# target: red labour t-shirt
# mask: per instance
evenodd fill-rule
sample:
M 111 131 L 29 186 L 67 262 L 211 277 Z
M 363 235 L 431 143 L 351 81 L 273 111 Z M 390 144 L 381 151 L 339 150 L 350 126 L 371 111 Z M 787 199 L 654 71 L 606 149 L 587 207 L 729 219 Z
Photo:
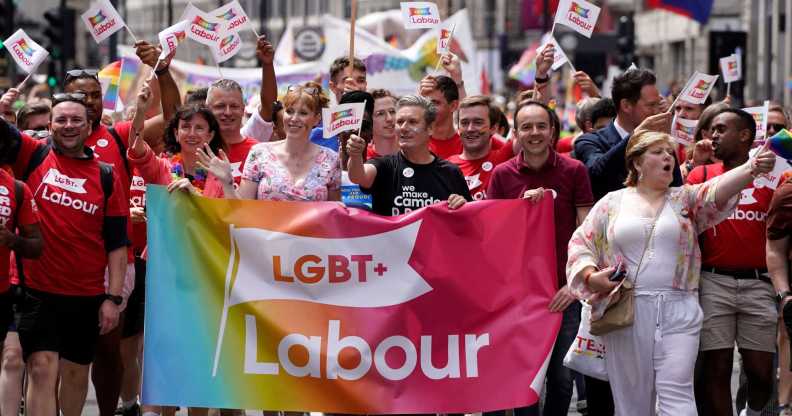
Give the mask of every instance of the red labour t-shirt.
M 481 200 L 486 199 L 486 194 L 492 173 L 495 167 L 514 157 L 513 147 L 510 143 L 498 149 L 491 148 L 489 153 L 485 157 L 474 160 L 466 160 L 461 158 L 461 155 L 452 156 L 448 160 L 458 166 L 464 175 L 472 197 L 475 200 Z
M 252 138 L 246 137 L 241 142 L 235 143 L 230 145 L 226 154 L 231 165 L 235 186 L 237 189 L 241 181 L 243 169 L 249 152 L 252 147 L 260 142 Z M 222 185 L 212 174 L 208 176 L 203 192 L 203 196 L 209 197 L 220 198 L 224 196 Z
M 110 164 L 118 175 L 122 185 L 123 197 L 128 200 L 130 197 L 130 188 L 132 180 L 130 173 L 126 168 L 129 165 L 126 163 L 126 151 L 129 147 L 129 136 L 131 131 L 132 123 L 127 121 L 114 124 L 113 129 L 118 135 L 124 146 L 124 150 L 119 149 L 115 139 L 110 132 L 109 127 L 101 123 L 100 125 L 92 130 L 92 134 L 86 139 L 84 146 L 92 149 L 96 158 L 105 163 Z M 134 227 L 128 218 L 127 225 L 127 236 L 134 236 Z M 128 250 L 128 263 L 134 262 L 133 251 Z
M 452 156 L 461 154 L 463 149 L 459 133 L 455 133 L 452 137 L 444 140 L 431 137 L 429 145 L 430 151 L 442 159 L 448 159 Z
M 766 267 L 766 252 L 765 248 L 766 226 L 766 217 L 774 191 L 766 187 L 756 189 L 751 183 L 741 194 L 739 204 L 733 213 L 725 220 L 713 227 L 706 230 L 700 237 L 703 266 L 716 267 L 731 269 L 760 269 Z M 704 182 L 704 167 L 707 172 L 707 180 L 725 173 L 723 163 L 695 167 L 687 177 L 687 183 L 696 184 Z
M 561 156 L 556 152 L 551 150 L 548 160 L 539 170 L 532 170 L 523 164 L 522 153 L 495 168 L 488 187 L 487 199 L 509 199 L 522 198 L 525 191 L 541 187 L 552 192 L 554 199 L 554 217 L 556 245 L 557 278 L 559 287 L 566 284 L 566 276 L 565 272 L 568 242 L 577 226 L 577 207 L 592 207 L 594 199 L 586 167 L 579 161 Z
M 102 234 L 105 216 L 129 217 L 128 199 L 116 169 L 113 169 L 113 193 L 107 197 L 107 206 L 101 182 L 100 165 L 90 148 L 85 148 L 90 158 L 76 159 L 65 156 L 53 149 L 49 151 L 41 164 L 33 170 L 26 183 L 35 192 L 33 196 L 39 211 L 40 224 L 44 247 L 41 257 L 37 259 L 25 259 L 23 263 L 26 277 L 25 285 L 33 289 L 50 293 L 79 296 L 95 296 L 105 293 L 104 280 L 107 257 Z M 20 174 L 25 171 L 36 148 L 47 145 L 22 134 L 22 144 L 13 167 L 15 173 Z
M 6 227 L 9 231 L 13 233 L 16 226 L 26 226 L 39 223 L 36 205 L 33 201 L 32 195 L 29 188 L 23 184 L 23 196 L 21 206 L 17 206 L 17 199 L 15 181 L 12 175 L 0 168 L 0 226 Z M 0 245 L 0 292 L 5 292 L 10 288 L 9 277 L 11 251 L 7 246 Z M 14 221 L 18 221 L 17 225 Z

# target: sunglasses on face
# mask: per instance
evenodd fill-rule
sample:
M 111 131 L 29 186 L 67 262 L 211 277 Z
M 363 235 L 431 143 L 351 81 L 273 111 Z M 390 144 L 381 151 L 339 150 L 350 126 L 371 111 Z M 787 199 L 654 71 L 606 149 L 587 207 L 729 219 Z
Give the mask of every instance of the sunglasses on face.
M 778 132 L 787 127 L 783 124 L 778 124 L 772 123 L 774 124 L 768 124 L 767 126 L 767 130 L 769 131 L 773 131 Z

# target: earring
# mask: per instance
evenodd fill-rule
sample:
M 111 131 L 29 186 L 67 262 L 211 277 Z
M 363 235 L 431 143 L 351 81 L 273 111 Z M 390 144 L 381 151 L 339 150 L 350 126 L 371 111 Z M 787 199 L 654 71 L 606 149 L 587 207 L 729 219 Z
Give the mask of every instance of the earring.
M 638 177 L 638 182 L 641 182 L 643 179 L 643 173 L 641 172 L 639 172 Z

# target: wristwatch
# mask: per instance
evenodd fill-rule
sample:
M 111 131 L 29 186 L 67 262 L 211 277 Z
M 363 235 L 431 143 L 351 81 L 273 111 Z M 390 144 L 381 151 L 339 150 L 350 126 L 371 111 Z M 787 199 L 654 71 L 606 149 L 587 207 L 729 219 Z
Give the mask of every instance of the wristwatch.
M 116 305 L 121 305 L 123 302 L 123 297 L 119 295 L 106 294 L 104 295 L 105 299 L 105 300 L 109 300 Z
M 539 84 L 543 84 L 548 82 L 550 79 L 549 75 L 545 75 L 545 77 L 535 77 L 535 82 Z
M 787 296 L 792 296 L 792 291 L 788 290 L 786 290 L 781 292 L 776 295 L 776 300 L 779 305 L 780 305 L 784 298 L 789 297 Z

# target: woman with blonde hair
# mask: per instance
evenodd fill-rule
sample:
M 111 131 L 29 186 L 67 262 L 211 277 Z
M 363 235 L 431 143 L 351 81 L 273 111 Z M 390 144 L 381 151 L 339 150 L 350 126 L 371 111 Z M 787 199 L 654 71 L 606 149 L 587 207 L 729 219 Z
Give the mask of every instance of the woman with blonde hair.
M 675 144 L 667 133 L 641 131 L 629 139 L 624 156 L 628 173 L 624 189 L 612 192 L 598 201 L 570 240 L 567 273 L 569 288 L 579 298 L 591 301 L 595 310 L 602 310 L 610 292 L 619 284 L 617 269 L 625 270 L 624 276 L 634 288 L 634 324 L 606 333 L 602 338 L 606 346 L 606 362 L 617 415 L 640 416 L 654 415 L 656 403 L 661 415 L 685 416 L 697 414 L 693 392 L 693 370 L 697 354 L 702 315 L 697 296 L 701 257 L 697 239 L 698 234 L 728 217 L 735 207 L 741 190 L 757 175 L 770 172 L 774 165 L 776 155 L 764 149 L 743 165 L 702 184 L 670 187 L 673 177 Z

